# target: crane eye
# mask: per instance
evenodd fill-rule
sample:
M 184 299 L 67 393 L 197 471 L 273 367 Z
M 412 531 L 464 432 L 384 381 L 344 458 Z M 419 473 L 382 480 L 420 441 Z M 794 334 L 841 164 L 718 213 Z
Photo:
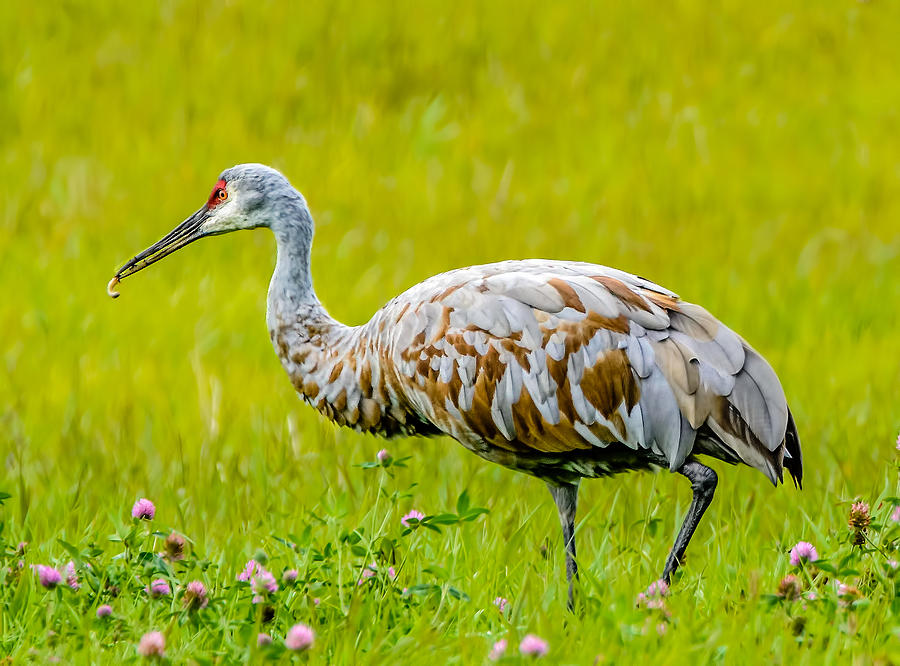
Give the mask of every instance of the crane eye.
M 228 197 L 227 191 L 223 189 L 219 189 L 216 195 L 216 199 L 220 202 L 226 200 Z

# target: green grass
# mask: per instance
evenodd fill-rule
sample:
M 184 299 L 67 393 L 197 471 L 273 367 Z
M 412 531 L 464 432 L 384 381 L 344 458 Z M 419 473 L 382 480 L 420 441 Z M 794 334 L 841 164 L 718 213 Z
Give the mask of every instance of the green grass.
M 881 554 L 852 550 L 846 519 L 850 501 L 897 496 L 893 443 L 897 434 L 900 179 L 899 6 L 891 2 L 656 4 L 467 3 L 88 2 L 36 3 L 0 2 L 0 286 L 0 489 L 13 495 L 0 509 L 6 553 L 0 561 L 0 658 L 106 663 L 136 660 L 135 644 L 150 629 L 164 630 L 172 663 L 253 660 L 260 612 L 234 578 L 253 554 L 264 550 L 274 573 L 295 566 L 314 583 L 278 593 L 274 620 L 263 629 L 280 639 L 293 622 L 310 623 L 318 633 L 312 663 L 482 663 L 494 639 L 536 633 L 550 642 L 549 662 L 586 664 L 602 653 L 608 663 L 839 663 L 899 660 L 900 606 Z M 335 317 L 358 324 L 399 291 L 440 270 L 505 258 L 551 257 L 607 263 L 648 277 L 705 306 L 764 352 L 782 378 L 804 444 L 805 489 L 774 488 L 755 470 L 715 465 L 722 482 L 668 603 L 669 618 L 634 606 L 635 596 L 657 577 L 690 495 L 685 480 L 668 474 L 638 474 L 583 484 L 578 532 L 585 612 L 568 616 L 556 509 L 539 481 L 484 463 L 448 439 L 395 441 L 386 445 L 409 466 L 387 472 L 358 468 L 385 443 L 333 427 L 298 401 L 272 352 L 264 324 L 265 292 L 274 259 L 274 240 L 262 230 L 201 242 L 126 282 L 114 303 L 103 290 L 114 269 L 202 204 L 221 169 L 243 160 L 271 163 L 306 194 L 317 223 L 313 270 L 317 293 Z M 213 591 L 214 603 L 199 615 L 184 613 L 179 598 L 149 602 L 140 591 L 150 578 L 136 553 L 161 550 L 140 524 L 128 552 L 107 537 L 130 531 L 130 505 L 144 495 L 157 503 L 156 531 L 178 530 L 194 542 L 189 560 L 166 571 L 175 584 L 198 578 Z M 786 552 L 799 539 L 810 540 L 849 583 L 858 578 L 865 599 L 846 609 L 820 574 L 822 601 L 801 606 L 768 599 L 789 567 Z M 431 515 L 454 510 L 462 490 L 491 513 L 463 525 L 402 535 L 399 517 L 413 506 Z M 99 551 L 80 591 L 44 591 L 26 565 L 63 565 L 72 557 L 60 539 L 82 554 Z M 398 580 L 354 584 L 371 551 L 390 543 Z M 119 598 L 93 592 L 108 574 L 123 576 Z M 893 549 L 895 531 L 877 528 L 870 535 L 884 548 Z M 115 620 L 98 623 L 93 610 L 109 600 Z M 500 594 L 513 602 L 505 618 L 490 603 Z M 397 589 L 418 585 L 440 588 L 405 598 Z M 19 574 L 18 541 L 30 542 Z M 875 513 L 881 523 L 893 505 L 887 500 Z

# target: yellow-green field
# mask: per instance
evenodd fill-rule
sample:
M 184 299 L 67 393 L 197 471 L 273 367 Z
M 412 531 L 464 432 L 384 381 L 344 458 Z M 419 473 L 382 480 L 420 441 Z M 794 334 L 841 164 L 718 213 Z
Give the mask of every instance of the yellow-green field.
M 135 662 L 141 634 L 161 630 L 171 664 L 295 659 L 312 663 L 483 663 L 494 641 L 507 637 L 511 664 L 527 632 L 549 641 L 551 663 L 848 663 L 900 663 L 900 600 L 889 563 L 900 531 L 889 518 L 898 492 L 894 445 L 900 425 L 900 6 L 896 2 L 550 3 L 28 2 L 0 2 L 0 490 L 11 495 L 0 509 L 0 661 Z M 267 230 L 236 234 L 195 244 L 125 283 L 116 302 L 103 289 L 116 268 L 202 204 L 222 168 L 250 160 L 280 168 L 306 196 L 318 225 L 312 264 L 316 291 L 333 316 L 359 324 L 402 289 L 444 269 L 508 258 L 541 257 L 592 261 L 639 273 L 708 308 L 765 354 L 781 377 L 801 435 L 806 463 L 803 491 L 773 486 L 755 470 L 712 463 L 722 482 L 662 612 L 635 607 L 635 596 L 657 577 L 689 500 L 689 483 L 668 473 L 630 475 L 583 484 L 578 527 L 583 605 L 578 615 L 566 614 L 562 548 L 555 507 L 540 481 L 483 462 L 449 439 L 384 441 L 334 428 L 297 399 L 270 346 L 263 315 L 275 244 Z M 274 595 L 270 622 L 236 574 L 260 551 L 276 577 L 294 567 L 301 577 Z M 823 565 L 800 573 L 818 599 L 790 602 L 770 597 L 791 567 L 786 553 L 799 540 L 814 542 Z M 430 515 L 454 511 L 462 491 L 489 513 L 470 522 L 402 536 L 399 518 L 413 507 Z M 42 588 L 30 565 L 64 566 L 74 561 L 82 589 Z M 873 520 L 865 547 L 853 547 L 846 515 L 856 498 L 871 503 Z M 280 648 L 287 629 L 302 621 L 317 632 L 313 649 L 297 656 Z M 152 556 L 172 529 L 193 541 L 186 560 L 172 564 Z M 195 578 L 208 587 L 213 602 L 199 613 L 183 610 L 181 587 Z M 154 500 L 157 516 L 132 528 L 131 506 L 140 496 Z M 407 467 L 359 468 L 384 446 Z M 162 576 L 175 593 L 153 601 L 141 590 Z M 835 578 L 860 590 L 858 600 L 838 596 Z M 357 586 L 361 568 L 373 560 L 380 574 Z M 274 647 L 257 649 L 258 632 L 272 634 Z M 499 595 L 511 601 L 504 615 L 491 602 Z M 111 618 L 95 617 L 101 603 L 113 606 Z

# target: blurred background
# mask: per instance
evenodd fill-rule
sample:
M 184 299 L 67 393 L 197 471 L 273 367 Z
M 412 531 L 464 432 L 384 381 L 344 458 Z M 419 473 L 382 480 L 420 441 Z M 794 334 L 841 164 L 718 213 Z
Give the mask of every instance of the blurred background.
M 104 286 L 119 265 L 168 231 L 205 201 L 221 169 L 246 160 L 275 165 L 305 194 L 317 223 L 312 267 L 316 291 L 334 317 L 358 325 L 396 293 L 441 270 L 500 259 L 538 257 L 591 261 L 641 274 L 708 308 L 766 355 L 781 377 L 801 434 L 807 465 L 804 493 L 774 489 L 751 468 L 721 468 L 720 494 L 695 542 L 697 568 L 728 539 L 746 540 L 749 569 L 839 501 L 879 490 L 900 422 L 898 340 L 900 220 L 900 5 L 894 2 L 667 3 L 298 3 L 256 2 L 2 3 L 0 59 L 0 482 L 17 496 L 9 517 L 16 532 L 37 543 L 56 534 L 85 535 L 95 520 L 145 495 L 177 509 L 179 524 L 208 549 L 230 543 L 241 562 L 266 525 L 296 522 L 329 491 L 363 497 L 365 481 L 349 466 L 373 456 L 381 441 L 334 428 L 298 401 L 271 348 L 264 321 L 266 287 L 274 264 L 274 240 L 264 229 L 202 241 L 123 283 L 118 301 L 107 298 Z M 559 546 L 555 513 L 539 482 L 482 462 L 447 439 L 394 442 L 396 453 L 414 455 L 400 481 L 438 479 L 415 492 L 422 506 L 452 502 L 463 488 L 494 512 L 484 531 L 495 540 L 533 515 L 535 545 L 548 533 Z M 622 548 L 633 520 L 658 514 L 665 528 L 640 560 L 645 583 L 661 563 L 677 524 L 658 502 L 688 502 L 687 485 L 670 475 L 634 475 L 586 485 L 582 553 L 591 558 L 603 524 Z

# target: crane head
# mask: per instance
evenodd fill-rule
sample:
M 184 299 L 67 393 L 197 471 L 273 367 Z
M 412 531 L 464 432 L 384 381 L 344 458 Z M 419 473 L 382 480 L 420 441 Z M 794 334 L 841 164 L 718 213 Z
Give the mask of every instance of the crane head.
M 305 210 L 305 203 L 300 195 L 279 171 L 260 164 L 242 164 L 225 170 L 220 174 L 206 203 L 164 237 L 132 258 L 119 269 L 108 285 L 108 294 L 114 298 L 120 295 L 113 289 L 119 281 L 141 270 L 183 247 L 203 237 L 222 234 L 237 230 L 272 226 L 274 202 L 286 199 L 299 199 Z

